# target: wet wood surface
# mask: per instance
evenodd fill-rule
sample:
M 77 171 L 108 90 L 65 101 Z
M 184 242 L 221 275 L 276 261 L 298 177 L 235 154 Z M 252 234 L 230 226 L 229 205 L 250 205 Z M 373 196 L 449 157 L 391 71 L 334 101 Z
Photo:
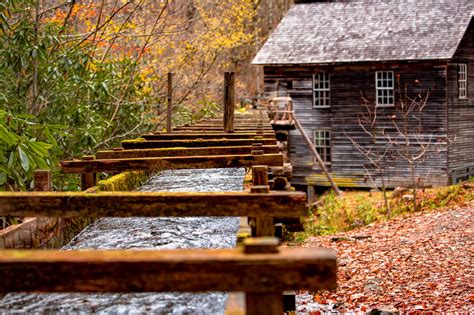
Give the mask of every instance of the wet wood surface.
M 203 148 L 199 147 L 195 148 L 169 148 L 147 149 L 116 150 L 109 150 L 99 151 L 95 154 L 97 159 L 106 159 L 129 158 L 159 157 L 184 156 L 193 156 L 216 155 L 247 155 L 251 154 L 252 146 L 229 146 L 227 147 L 215 147 Z M 277 145 L 270 145 L 261 147 L 265 154 L 273 153 L 278 153 L 279 149 Z
M 200 291 L 232 291 L 276 292 L 294 289 L 318 290 L 323 289 L 334 289 L 336 285 L 336 257 L 334 252 L 328 249 L 302 248 L 284 248 L 279 253 L 265 254 L 246 254 L 240 249 L 161 250 L 157 251 L 149 250 L 96 250 L 92 251 L 10 250 L 0 251 L 0 278 L 2 282 L 0 292 L 135 292 Z
M 260 193 L 236 192 L 208 192 L 204 193 L 176 192 L 104 192 L 98 193 L 76 192 L 0 192 L 0 216 L 74 217 L 128 217 L 133 216 L 150 217 L 173 216 L 177 217 L 196 216 L 242 216 L 265 217 L 300 217 L 306 215 L 306 194 L 301 192 L 282 192 Z
M 184 169 L 228 168 L 241 167 L 245 167 L 260 164 L 275 166 L 283 165 L 283 156 L 280 154 L 267 154 L 258 156 L 252 155 L 226 155 L 214 156 L 170 157 L 137 158 L 119 159 L 109 159 L 86 161 L 73 160 L 61 162 L 61 170 L 65 173 L 111 172 L 142 170 Z

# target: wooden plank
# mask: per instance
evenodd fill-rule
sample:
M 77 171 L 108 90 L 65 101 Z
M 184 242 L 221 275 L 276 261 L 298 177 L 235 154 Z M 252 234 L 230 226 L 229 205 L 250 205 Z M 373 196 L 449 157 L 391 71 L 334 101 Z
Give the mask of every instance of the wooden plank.
M 162 134 L 144 134 L 140 136 L 147 140 L 178 140 L 209 139 L 252 139 L 259 136 L 265 139 L 275 139 L 275 133 L 266 133 L 262 134 L 254 133 L 204 133 L 184 133 Z
M 2 282 L 0 292 L 156 292 L 179 291 L 235 291 L 276 292 L 294 289 L 311 290 L 332 289 L 336 288 L 336 257 L 334 251 L 328 249 L 306 248 L 283 248 L 279 253 L 269 254 L 245 254 L 239 249 L 161 250 L 124 250 L 64 251 L 42 250 L 8 250 L 0 251 L 0 278 Z
M 173 148 L 143 149 L 121 150 L 109 150 L 99 151 L 95 154 L 97 159 L 106 159 L 129 158 L 161 157 L 182 156 L 192 156 L 215 155 L 246 155 L 251 154 L 252 146 L 230 146 L 228 147 L 212 147 L 204 148 L 200 147 L 194 148 Z M 278 153 L 279 149 L 277 145 L 271 145 L 267 146 L 261 146 L 265 154 L 273 153 Z
M 306 215 L 306 194 L 301 192 L 281 192 L 261 193 L 235 192 L 218 193 L 214 192 L 199 193 L 181 192 L 105 192 L 97 193 L 75 192 L 0 192 L 0 216 L 86 217 L 120 217 L 141 216 L 146 217 L 177 216 L 181 217 L 194 216 L 248 216 L 271 217 L 300 217 Z
M 251 145 L 256 142 L 261 143 L 264 145 L 276 145 L 276 139 L 209 139 L 205 139 L 203 140 L 173 140 L 139 141 L 123 141 L 122 145 L 124 149 L 133 149 L 156 148 L 186 147 L 200 147 L 223 146 L 247 146 Z
M 141 158 L 117 159 L 111 159 L 87 161 L 71 160 L 61 162 L 61 168 L 62 172 L 67 173 L 102 172 L 115 172 L 141 170 L 185 169 L 192 169 L 223 168 L 246 167 L 258 164 L 269 165 L 274 166 L 283 165 L 283 156 L 280 154 L 268 154 L 259 156 L 247 155 L 230 155 L 208 156 L 190 156 L 161 157 Z

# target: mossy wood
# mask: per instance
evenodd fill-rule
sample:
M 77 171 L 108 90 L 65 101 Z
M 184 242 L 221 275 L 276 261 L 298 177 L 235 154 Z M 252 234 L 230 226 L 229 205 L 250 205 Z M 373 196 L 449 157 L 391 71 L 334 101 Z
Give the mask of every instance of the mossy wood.
M 209 156 L 194 156 L 190 157 L 186 156 L 170 157 L 139 158 L 117 159 L 108 159 L 88 161 L 84 161 L 74 160 L 61 162 L 61 168 L 62 172 L 67 173 L 102 172 L 114 172 L 138 170 L 153 170 L 176 169 L 193 169 L 222 168 L 246 167 L 258 164 L 269 165 L 274 166 L 283 165 L 283 156 L 280 154 L 268 154 L 259 156 L 251 155 L 231 155 Z
M 147 149 L 116 150 L 109 150 L 99 151 L 95 154 L 97 159 L 106 159 L 129 158 L 163 157 L 180 156 L 193 156 L 216 155 L 246 155 L 251 154 L 252 146 L 230 146 L 228 147 L 213 147 L 203 148 L 199 147 L 195 148 L 169 148 Z M 278 153 L 279 150 L 277 145 L 262 146 L 264 153 Z
M 221 249 L 138 251 L 103 250 L 85 251 L 55 251 L 47 250 L 37 251 L 5 250 L 0 252 L 0 278 L 2 282 L 0 292 L 146 292 L 189 291 L 226 291 L 275 292 L 294 289 L 311 290 L 336 289 L 336 257 L 334 251 L 328 249 L 308 248 L 283 248 L 279 253 L 263 254 L 246 254 L 240 249 Z
M 123 141 L 122 145 L 124 149 L 133 149 L 156 148 L 188 147 L 209 147 L 216 146 L 214 147 L 223 146 L 247 146 L 251 145 L 256 142 L 261 143 L 264 145 L 276 145 L 276 139 L 208 139 L 199 139 L 197 140 L 173 140 L 139 141 Z
M 266 139 L 275 139 L 275 134 L 271 132 L 267 132 L 262 134 L 259 134 L 255 132 L 251 133 L 212 133 L 196 132 L 191 133 L 184 133 L 162 134 L 143 134 L 141 137 L 147 140 L 182 140 L 205 139 L 253 139 L 256 137 L 260 136 Z
M 300 217 L 306 215 L 306 194 L 299 192 L 278 192 L 264 193 L 230 192 L 221 193 L 213 192 L 200 193 L 180 192 L 107 192 L 94 193 L 80 192 L 0 192 L 0 216 L 27 216 L 50 217 L 129 217 L 133 216 L 150 217 L 173 216 L 177 217 L 200 216 L 242 216 L 265 217 Z

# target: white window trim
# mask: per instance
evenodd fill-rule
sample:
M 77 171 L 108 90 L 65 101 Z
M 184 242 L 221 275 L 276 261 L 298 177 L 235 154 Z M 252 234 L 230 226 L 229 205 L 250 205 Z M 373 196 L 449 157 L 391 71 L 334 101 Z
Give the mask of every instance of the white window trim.
M 331 100 L 331 88 L 330 83 L 331 85 L 330 78 L 330 74 L 326 73 L 320 73 L 318 74 L 314 74 L 312 80 L 313 101 L 313 108 L 319 109 L 324 108 L 330 108 Z M 327 92 L 328 94 L 328 100 L 327 98 L 328 105 L 318 106 L 316 104 L 316 98 L 317 92 Z M 320 87 L 320 83 L 318 87 L 315 86 L 316 78 L 319 76 L 324 76 L 323 80 L 322 81 L 319 77 L 317 82 L 327 82 L 328 84 L 328 88 L 325 88 L 323 83 L 323 87 Z
M 326 129 L 317 129 L 313 130 L 313 144 L 315 148 L 319 155 L 318 148 L 322 148 L 324 150 L 322 150 L 324 154 L 320 154 L 321 159 L 323 160 L 324 164 L 329 165 L 331 165 L 332 161 L 332 146 L 331 131 Z M 316 144 L 317 140 L 316 134 L 319 132 L 323 132 L 326 133 L 327 131 L 327 138 L 324 136 L 322 139 L 322 146 L 319 146 Z M 326 140 L 329 139 L 329 145 L 326 145 Z M 327 153 L 327 149 L 329 149 L 329 154 Z M 329 156 L 329 160 L 328 162 L 328 158 Z
M 468 83 L 468 75 L 467 64 L 462 63 L 464 64 L 458 64 L 458 95 L 459 99 L 468 99 L 467 91 Z
M 395 96 L 394 87 L 395 81 L 394 72 L 392 71 L 376 71 L 375 74 L 375 86 L 376 92 L 375 96 L 376 102 L 376 107 L 394 107 L 395 105 Z M 391 73 L 392 75 L 392 86 L 390 87 L 379 87 L 378 84 L 378 75 L 382 73 Z M 379 91 L 390 91 L 391 89 L 393 97 L 392 95 L 393 102 L 390 105 L 389 103 L 385 104 L 380 104 L 379 101 L 379 94 L 378 96 Z M 383 80 L 385 79 L 380 79 Z

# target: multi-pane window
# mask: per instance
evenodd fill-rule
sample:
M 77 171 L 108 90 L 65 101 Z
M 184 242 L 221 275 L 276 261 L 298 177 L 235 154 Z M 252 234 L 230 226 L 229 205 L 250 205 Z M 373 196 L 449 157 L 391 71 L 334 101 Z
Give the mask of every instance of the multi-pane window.
M 458 83 L 459 95 L 459 99 L 467 99 L 467 65 L 465 64 L 459 64 L 458 67 Z
M 376 81 L 376 98 L 377 106 L 394 106 L 394 75 L 393 71 L 377 71 L 375 79 Z
M 325 73 L 321 73 L 319 74 L 313 75 L 313 86 L 314 104 L 314 108 L 326 108 L 330 107 L 330 75 Z
M 320 156 L 323 161 L 327 164 L 331 164 L 331 142 L 330 131 L 326 130 L 314 130 L 314 135 L 313 133 L 314 139 L 314 145 L 316 150 Z

